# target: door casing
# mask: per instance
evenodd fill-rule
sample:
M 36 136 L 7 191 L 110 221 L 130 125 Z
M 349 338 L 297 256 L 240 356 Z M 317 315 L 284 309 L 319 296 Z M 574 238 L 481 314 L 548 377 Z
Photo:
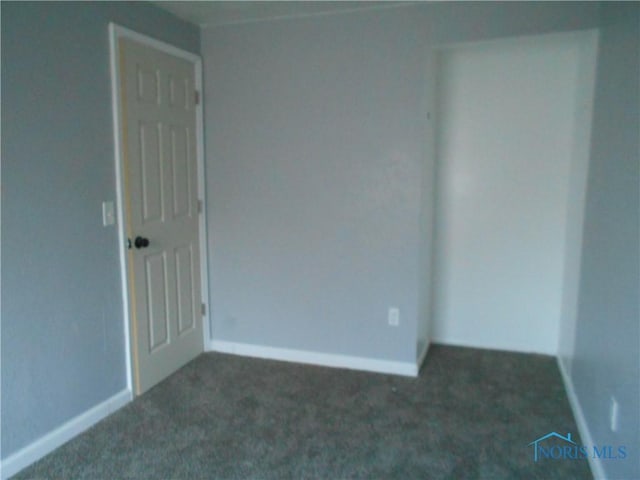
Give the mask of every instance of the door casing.
M 201 303 L 206 306 L 202 316 L 204 351 L 209 351 L 210 329 L 208 291 L 208 270 L 205 183 L 203 130 L 202 59 L 197 55 L 151 37 L 139 33 L 111 22 L 109 28 L 111 84 L 112 90 L 112 107 L 115 161 L 119 251 L 123 308 L 127 386 L 130 392 L 134 392 L 134 375 L 131 314 L 132 300 L 130 293 L 131 280 L 129 276 L 130 266 L 127 243 L 127 223 L 125 203 L 125 191 L 124 150 L 122 130 L 123 118 L 121 104 L 119 39 L 128 38 L 165 53 L 175 56 L 193 63 L 195 70 L 195 87 L 200 99 L 195 109 L 196 115 L 196 133 L 197 189 L 201 207 L 199 218 L 199 236 L 201 295 Z

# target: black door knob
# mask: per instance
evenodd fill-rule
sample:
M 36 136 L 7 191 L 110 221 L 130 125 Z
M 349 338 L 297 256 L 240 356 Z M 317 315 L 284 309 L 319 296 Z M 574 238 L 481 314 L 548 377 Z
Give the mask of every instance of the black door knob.
M 137 236 L 134 241 L 134 245 L 137 249 L 149 247 L 149 240 L 146 238 L 139 236 Z

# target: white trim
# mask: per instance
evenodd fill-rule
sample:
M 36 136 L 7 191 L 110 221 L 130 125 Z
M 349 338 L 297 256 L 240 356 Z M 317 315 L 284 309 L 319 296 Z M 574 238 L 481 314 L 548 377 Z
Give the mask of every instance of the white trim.
M 558 356 L 557 361 L 571 408 L 574 416 L 583 445 L 596 445 L 592 437 L 581 406 L 574 388 L 572 380 L 564 364 Z M 607 479 L 601 459 L 591 456 L 591 455 L 587 457 L 594 479 L 599 480 L 603 480 Z
M 335 354 L 314 352 L 300 350 L 271 347 L 251 344 L 214 340 L 210 344 L 212 351 L 223 353 L 259 358 L 338 368 L 342 368 L 380 373 L 417 377 L 419 368 L 417 364 L 409 362 L 401 362 Z
M 127 234 L 124 219 L 124 193 L 122 163 L 121 117 L 120 106 L 119 58 L 117 44 L 119 27 L 110 22 L 109 28 L 111 86 L 111 96 L 113 123 L 116 184 L 116 193 L 117 223 L 119 243 L 119 261 L 120 265 L 125 345 L 125 357 L 128 390 L 133 391 L 133 374 L 131 356 L 130 322 L 128 273 L 127 248 L 126 242 Z
M 210 334 L 208 287 L 208 259 L 206 217 L 203 109 L 203 73 L 201 57 L 197 55 L 151 37 L 136 32 L 111 22 L 109 27 L 111 79 L 112 89 L 112 110 L 113 120 L 118 224 L 120 266 L 125 340 L 125 349 L 127 373 L 127 387 L 133 392 L 133 366 L 132 357 L 129 282 L 128 276 L 129 266 L 126 239 L 127 238 L 124 202 L 124 180 L 121 131 L 120 82 L 118 39 L 127 38 L 188 61 L 194 64 L 196 89 L 200 94 L 200 102 L 195 106 L 196 118 L 196 146 L 198 181 L 198 199 L 202 199 L 202 212 L 199 218 L 200 265 L 201 287 L 201 302 L 207 305 L 206 315 L 202 315 L 203 329 L 203 349 L 206 351 L 209 344 Z
M 131 390 L 125 389 L 108 399 L 77 416 L 18 451 L 14 453 L 1 462 L 0 468 L 2 480 L 9 478 L 46 455 L 117 410 L 132 400 Z

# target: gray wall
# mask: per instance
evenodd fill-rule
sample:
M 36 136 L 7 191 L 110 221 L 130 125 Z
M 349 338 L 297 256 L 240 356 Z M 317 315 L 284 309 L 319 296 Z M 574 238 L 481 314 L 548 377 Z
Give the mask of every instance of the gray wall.
M 426 335 L 424 316 L 428 310 L 428 280 L 422 270 L 427 261 L 429 204 L 422 187 L 429 184 L 425 140 L 427 48 L 439 44 L 594 27 L 597 21 L 598 4 L 530 3 L 440 3 L 359 13 L 267 22 L 203 29 L 202 39 L 205 74 L 210 289 L 213 339 L 219 340 L 408 362 L 415 360 L 417 341 Z M 401 308 L 400 327 L 389 328 L 386 317 L 389 305 Z
M 209 216 L 211 261 L 210 268 L 214 338 L 277 347 L 404 361 L 414 360 L 417 301 L 422 113 L 416 102 L 422 97 L 422 47 L 418 22 L 407 12 L 382 16 L 366 14 L 267 23 L 203 32 L 206 75 Z M 392 305 L 400 308 L 400 327 L 387 327 L 387 309 Z
M 101 225 L 101 201 L 116 199 L 107 23 L 113 21 L 194 52 L 199 52 L 199 29 L 145 3 L 2 3 L 2 223 L 2 458 L 6 457 L 74 417 L 126 388 L 124 332 L 116 228 Z
M 603 461 L 608 478 L 640 478 L 640 344 L 640 321 L 639 298 L 640 285 L 639 216 L 640 194 L 640 91 L 640 6 L 636 4 L 605 4 L 602 8 L 602 26 L 596 80 L 592 139 L 584 223 L 581 279 L 572 372 L 573 384 L 594 442 L 598 444 L 627 445 L 630 457 L 623 461 Z M 618 433 L 611 432 L 609 426 L 610 396 L 616 396 L 620 410 L 620 429 Z

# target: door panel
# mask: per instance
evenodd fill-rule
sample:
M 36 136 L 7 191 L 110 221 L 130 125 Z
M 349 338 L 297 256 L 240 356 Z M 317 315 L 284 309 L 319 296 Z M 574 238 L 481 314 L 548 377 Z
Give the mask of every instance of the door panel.
M 195 126 L 194 64 L 130 40 L 120 40 L 124 147 L 124 160 L 128 234 L 134 243 L 129 255 L 132 308 L 132 337 L 136 391 L 141 394 L 203 351 L 203 334 L 200 304 L 201 295 L 197 195 L 197 178 Z M 136 237 L 149 240 L 148 246 L 135 247 Z
M 160 347 L 168 343 L 168 330 L 167 282 L 167 273 L 165 256 L 162 254 L 155 254 L 153 255 L 145 256 L 145 279 L 147 286 L 147 308 L 149 323 L 149 338 L 148 343 L 150 353 L 156 350 Z
M 157 104 L 158 102 L 160 88 L 159 83 L 160 78 L 159 73 L 148 66 L 139 64 L 136 68 L 137 74 L 137 98 L 139 103 L 153 104 Z
M 178 334 L 181 335 L 194 327 L 193 320 L 195 316 L 196 306 L 191 296 L 193 289 L 193 283 L 194 271 L 192 259 L 191 246 L 186 247 L 180 247 L 175 250 L 177 286 L 178 290 Z
M 192 196 L 192 186 L 190 182 L 190 165 L 193 161 L 190 161 L 191 153 L 189 150 L 188 140 L 190 136 L 189 130 L 178 126 L 172 126 L 171 131 L 171 160 L 173 177 L 173 181 L 172 185 L 173 189 L 173 217 L 188 216 L 192 214 L 190 200 Z
M 161 125 L 139 122 L 140 150 L 140 164 L 142 171 L 140 174 L 142 197 L 142 219 L 143 223 L 147 223 L 155 221 L 162 221 L 163 214 L 162 187 L 161 140 Z

